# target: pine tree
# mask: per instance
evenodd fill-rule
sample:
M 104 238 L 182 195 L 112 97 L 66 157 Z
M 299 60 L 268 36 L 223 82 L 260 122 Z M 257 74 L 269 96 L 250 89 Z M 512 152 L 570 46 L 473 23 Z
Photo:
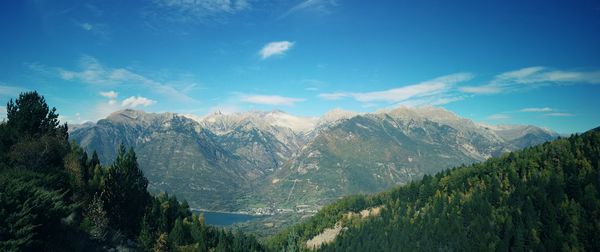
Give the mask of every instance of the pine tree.
M 94 150 L 91 159 L 89 160 L 89 164 L 87 166 L 90 170 L 90 174 L 93 174 L 93 171 L 97 165 L 100 165 L 100 163 L 96 150 Z
M 39 137 L 46 134 L 55 135 L 60 135 L 67 139 L 67 125 L 59 126 L 58 115 L 55 108 L 50 109 L 46 103 L 44 97 L 39 95 L 36 91 L 31 92 L 25 92 L 20 94 L 18 99 L 13 103 L 12 98 L 8 103 L 6 108 L 7 112 L 8 126 L 21 134 L 21 136 Z
M 198 251 L 208 251 L 206 233 L 206 228 L 203 223 L 203 219 L 200 218 L 202 217 L 195 218 L 197 217 L 193 217 L 190 229 L 190 234 L 192 241 L 198 244 Z M 203 216 L 203 214 L 200 215 Z
M 124 232 L 129 238 L 139 234 L 141 220 L 143 216 L 145 209 L 150 202 L 150 197 L 147 191 L 148 180 L 144 177 L 142 172 L 139 168 L 134 151 L 131 149 L 126 153 L 125 147 L 121 144 L 117 157 L 115 161 L 108 171 L 105 180 L 104 187 L 101 193 L 102 200 L 106 209 L 112 209 L 109 213 L 109 219 L 112 226 Z
M 0 134 L 2 142 L 0 145 L 0 160 L 7 161 L 7 164 L 13 167 L 37 171 L 52 171 L 54 172 L 63 168 L 63 157 L 69 152 L 68 133 L 68 128 L 66 124 L 59 126 L 58 115 L 55 108 L 50 109 L 46 103 L 44 97 L 40 96 L 37 92 L 26 92 L 20 94 L 19 98 L 14 102 L 10 100 L 7 105 L 7 122 L 0 128 L 2 131 Z
M 175 222 L 174 226 L 173 228 L 169 234 L 169 238 L 172 244 L 177 245 L 186 245 L 188 241 L 186 231 L 183 225 L 181 218 L 178 218 Z

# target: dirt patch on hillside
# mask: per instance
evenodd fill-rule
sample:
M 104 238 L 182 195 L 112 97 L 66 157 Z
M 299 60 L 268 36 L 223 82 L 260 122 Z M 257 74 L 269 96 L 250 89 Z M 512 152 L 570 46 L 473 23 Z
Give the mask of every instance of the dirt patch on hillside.
M 342 225 L 342 221 L 341 220 L 337 222 L 333 228 L 327 228 L 323 230 L 323 232 L 315 236 L 311 239 L 306 242 L 306 247 L 310 249 L 318 249 L 324 244 L 330 243 L 334 241 L 337 236 L 341 231 L 345 229 Z M 379 207 L 374 207 L 362 210 L 359 213 L 351 212 L 344 214 L 344 219 L 349 219 L 356 218 L 365 219 L 369 217 L 378 216 L 380 213 L 383 206 L 377 206 Z
M 309 240 L 306 244 L 307 248 L 312 249 L 318 249 L 323 244 L 329 243 L 335 240 L 335 239 L 342 229 L 342 226 L 340 222 L 337 222 L 334 228 L 328 228 L 323 231 L 323 232 Z

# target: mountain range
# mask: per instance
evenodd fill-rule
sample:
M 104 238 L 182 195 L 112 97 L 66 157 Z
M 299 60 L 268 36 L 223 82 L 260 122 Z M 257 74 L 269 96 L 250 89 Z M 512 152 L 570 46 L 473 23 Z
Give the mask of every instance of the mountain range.
M 516 125 L 491 126 L 473 122 L 442 108 L 432 107 L 412 108 L 400 107 L 371 113 L 359 113 L 335 109 L 318 118 L 294 116 L 281 111 L 252 111 L 229 114 L 216 112 L 203 117 L 172 113 L 149 113 L 129 109 L 115 112 L 95 123 L 88 123 L 71 127 L 70 138 L 89 151 L 96 150 L 104 165 L 114 159 L 118 145 L 122 143 L 135 149 L 140 165 L 150 182 L 149 189 L 153 191 L 165 191 L 187 199 L 192 207 L 214 210 L 239 211 L 268 214 L 278 211 L 314 211 L 323 205 L 345 195 L 377 192 L 457 165 L 474 163 L 507 152 L 542 143 L 558 137 L 555 132 L 534 126 Z
M 285 251 L 296 249 L 310 251 L 557 251 L 561 250 L 600 251 L 600 243 L 597 238 L 600 233 L 600 184 L 598 180 L 600 165 L 600 127 L 584 132 L 513 152 L 475 164 L 452 168 L 376 194 L 347 196 L 324 207 L 315 215 L 305 219 L 268 238 L 264 243 L 272 250 Z

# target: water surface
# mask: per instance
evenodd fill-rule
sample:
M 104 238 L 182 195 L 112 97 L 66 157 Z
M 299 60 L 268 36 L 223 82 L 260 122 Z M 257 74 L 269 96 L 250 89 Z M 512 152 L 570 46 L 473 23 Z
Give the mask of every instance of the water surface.
M 260 216 L 256 216 L 244 214 L 234 213 L 215 212 L 207 211 L 199 211 L 195 210 L 194 212 L 198 214 L 200 213 L 204 213 L 205 223 L 209 225 L 225 226 L 235 224 L 235 223 L 248 221 L 256 218 L 260 218 Z

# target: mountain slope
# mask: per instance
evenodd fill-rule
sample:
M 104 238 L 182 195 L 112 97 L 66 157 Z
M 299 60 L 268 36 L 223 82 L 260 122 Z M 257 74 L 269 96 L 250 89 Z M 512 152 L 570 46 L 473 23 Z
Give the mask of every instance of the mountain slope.
M 321 129 L 311 141 L 285 166 L 274 174 L 265 191 L 270 192 L 269 199 L 291 208 L 299 204 L 320 205 L 345 195 L 360 193 L 374 193 L 398 184 L 403 184 L 427 174 L 432 174 L 453 166 L 478 162 L 505 152 L 540 143 L 555 137 L 533 127 L 527 127 L 512 129 L 520 134 L 522 128 L 539 134 L 534 135 L 527 133 L 507 139 L 500 136 L 494 131 L 460 117 L 444 109 L 426 107 L 417 109 L 402 108 L 370 114 L 356 115 L 340 120 L 326 128 Z
M 260 170 L 254 169 L 243 160 L 226 150 L 215 140 L 216 136 L 203 128 L 193 120 L 170 113 L 160 114 L 154 114 L 131 110 L 123 110 L 112 114 L 95 125 L 75 130 L 71 134 L 71 138 L 88 150 L 97 150 L 101 159 L 104 163 L 115 158 L 114 149 L 121 143 L 133 147 L 138 154 L 140 165 L 150 182 L 149 191 L 166 191 L 188 199 L 193 206 L 202 206 L 206 208 L 229 209 L 234 205 L 237 193 L 253 179 L 262 175 Z
M 310 131 L 314 126 L 315 120 L 311 118 L 296 117 L 280 111 L 271 111 L 267 112 L 257 111 L 231 114 L 224 114 L 217 112 L 200 119 L 196 118 L 197 122 L 203 127 L 213 132 L 219 136 L 218 140 L 222 147 L 241 157 L 246 159 L 249 163 L 266 172 L 271 172 L 282 165 L 294 155 L 297 150 L 305 143 L 305 138 L 304 133 Z
M 514 251 L 541 250 L 550 251 L 565 250 L 596 251 L 600 250 L 600 243 L 597 238 L 600 232 L 600 130 L 596 129 L 580 135 L 575 135 L 567 139 L 561 139 L 494 158 L 482 163 L 457 168 L 430 176 L 386 192 L 371 196 L 351 196 L 325 207 L 314 217 L 279 234 L 269 241 L 270 246 L 279 248 L 283 247 L 306 246 L 306 242 L 327 230 L 338 226 L 339 232 L 330 243 L 320 243 L 317 247 L 324 251 L 468 251 L 510 250 Z M 366 209 L 379 209 L 376 215 L 357 217 L 350 212 L 360 212 Z

